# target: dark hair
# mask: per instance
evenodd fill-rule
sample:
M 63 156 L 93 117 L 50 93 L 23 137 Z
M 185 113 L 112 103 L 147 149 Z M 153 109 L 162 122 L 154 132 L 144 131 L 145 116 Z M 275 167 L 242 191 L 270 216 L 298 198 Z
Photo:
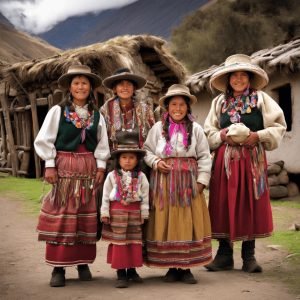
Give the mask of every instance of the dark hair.
M 116 170 L 119 176 L 120 175 L 121 177 L 121 167 L 119 161 L 121 154 L 126 153 L 133 153 L 136 155 L 138 163 L 137 164 L 133 170 L 133 178 L 137 178 L 138 177 L 138 173 L 142 170 L 142 160 L 143 156 L 141 153 L 133 152 L 127 151 L 129 152 L 121 152 L 117 154 L 116 155 L 113 162 L 114 170 Z
M 87 78 L 89 80 L 91 87 L 90 93 L 87 100 L 88 106 L 88 111 L 93 112 L 91 111 L 98 110 L 98 109 L 95 104 L 96 100 L 96 99 L 93 92 L 93 81 L 88 77 L 83 74 L 84 75 L 75 75 L 70 77 L 69 85 L 70 85 L 73 79 L 77 76 L 83 76 Z M 73 97 L 69 90 L 65 95 L 61 102 L 57 104 L 63 109 L 67 106 L 70 107 L 70 110 L 73 111 L 75 110 L 73 103 Z
M 188 135 L 188 149 L 191 144 L 192 135 L 193 127 L 193 122 L 188 116 L 188 114 L 191 114 L 190 98 L 186 96 L 182 96 L 184 99 L 187 105 L 187 115 L 184 117 L 186 130 Z M 163 134 L 167 142 L 171 141 L 170 140 L 169 131 L 169 124 L 170 126 L 169 117 L 169 112 L 163 122 Z M 164 105 L 167 111 L 168 111 L 169 104 L 172 98 L 173 97 L 169 97 L 164 100 Z

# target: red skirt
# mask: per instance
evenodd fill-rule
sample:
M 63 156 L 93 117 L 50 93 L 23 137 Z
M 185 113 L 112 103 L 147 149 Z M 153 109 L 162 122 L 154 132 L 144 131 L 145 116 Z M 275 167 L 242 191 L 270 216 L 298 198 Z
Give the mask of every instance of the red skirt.
M 107 259 L 107 263 L 111 264 L 111 267 L 115 269 L 119 269 L 141 267 L 143 263 L 142 250 L 142 230 L 140 206 L 140 202 L 135 202 L 131 203 L 126 206 L 117 201 L 110 201 L 110 224 L 103 224 L 102 235 L 103 240 L 111 242 L 108 248 Z
M 253 177 L 253 163 L 251 163 L 255 149 L 251 149 L 244 147 L 235 147 L 237 156 L 228 158 L 226 151 L 226 145 L 221 145 L 215 152 L 214 165 L 210 184 L 209 209 L 211 219 L 212 233 L 212 237 L 217 239 L 222 238 L 226 238 L 232 241 L 241 240 L 251 240 L 263 237 L 270 236 L 273 230 L 272 214 L 269 193 L 269 188 L 267 185 L 262 194 L 256 200 Z M 267 165 L 264 151 L 263 150 L 264 162 L 264 176 L 267 177 Z M 230 173 L 227 177 L 225 166 L 230 169 Z M 226 165 L 226 155 L 228 160 Z
M 64 245 L 58 245 L 46 243 L 46 250 L 45 259 L 46 263 L 54 267 L 60 267 L 73 266 L 83 264 L 89 264 L 93 263 L 96 257 L 96 244 L 88 244 Z

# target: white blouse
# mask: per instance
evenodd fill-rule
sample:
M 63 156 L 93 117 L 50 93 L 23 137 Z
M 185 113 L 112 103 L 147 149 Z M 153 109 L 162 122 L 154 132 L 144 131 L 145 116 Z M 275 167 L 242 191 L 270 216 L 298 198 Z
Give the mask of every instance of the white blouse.
M 194 157 L 197 161 L 198 169 L 197 182 L 204 184 L 206 186 L 208 186 L 210 178 L 211 168 L 211 159 L 209 147 L 207 139 L 201 126 L 197 123 L 193 121 L 193 129 L 191 143 L 190 148 L 186 149 L 183 143 L 183 136 L 180 132 L 174 133 L 170 142 L 173 148 L 172 153 L 169 157 L 164 153 L 164 149 L 166 144 L 166 140 L 162 133 L 162 123 L 163 122 L 159 121 L 151 128 L 149 132 L 146 140 L 144 146 L 145 151 L 146 149 L 146 155 L 144 159 L 147 165 L 155 168 L 159 159 L 170 157 Z
M 60 120 L 61 116 L 61 107 L 58 105 L 56 105 L 51 108 L 47 114 L 42 126 L 34 142 L 35 150 L 39 157 L 45 161 L 45 167 L 55 167 L 55 163 L 56 153 L 55 143 L 59 127 Z M 94 152 L 94 156 L 96 160 L 98 168 L 106 168 L 106 162 L 110 156 L 110 153 L 108 141 L 106 126 L 103 116 L 100 113 L 100 117 L 97 130 L 97 139 L 98 143 Z

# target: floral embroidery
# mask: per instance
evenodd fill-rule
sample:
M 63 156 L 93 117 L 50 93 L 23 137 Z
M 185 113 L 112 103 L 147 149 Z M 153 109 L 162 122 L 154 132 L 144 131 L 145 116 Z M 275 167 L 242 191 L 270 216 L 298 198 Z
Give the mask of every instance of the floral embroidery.
M 94 113 L 89 111 L 87 119 L 80 118 L 76 112 L 74 111 L 75 112 L 70 111 L 68 107 L 67 106 L 65 107 L 64 116 L 66 117 L 66 121 L 68 122 L 72 122 L 73 124 L 76 128 L 89 129 L 93 126 L 94 117 Z
M 228 112 L 227 113 L 230 117 L 230 121 L 233 123 L 239 123 L 241 119 L 241 114 L 247 114 L 251 113 L 252 109 L 257 106 L 257 102 L 258 100 L 257 96 L 257 92 L 256 90 L 247 88 L 243 93 L 242 95 L 235 97 L 232 94 L 228 96 L 224 103 L 222 107 L 222 113 Z

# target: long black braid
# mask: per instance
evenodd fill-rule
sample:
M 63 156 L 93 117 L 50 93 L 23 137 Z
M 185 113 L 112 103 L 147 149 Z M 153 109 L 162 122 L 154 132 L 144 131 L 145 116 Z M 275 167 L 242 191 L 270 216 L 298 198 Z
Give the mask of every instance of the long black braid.
M 187 105 L 187 115 L 184 117 L 185 125 L 188 137 L 188 141 L 187 150 L 191 144 L 193 127 L 193 122 L 189 117 L 188 115 L 191 115 L 190 99 L 187 97 L 182 96 L 184 99 Z M 167 143 L 168 142 L 170 141 L 169 130 L 169 126 L 170 124 L 169 119 L 169 115 L 168 113 L 164 121 L 163 122 L 163 135 L 165 138 Z M 172 98 L 172 97 L 165 99 L 164 104 L 165 107 L 168 112 L 169 103 Z

